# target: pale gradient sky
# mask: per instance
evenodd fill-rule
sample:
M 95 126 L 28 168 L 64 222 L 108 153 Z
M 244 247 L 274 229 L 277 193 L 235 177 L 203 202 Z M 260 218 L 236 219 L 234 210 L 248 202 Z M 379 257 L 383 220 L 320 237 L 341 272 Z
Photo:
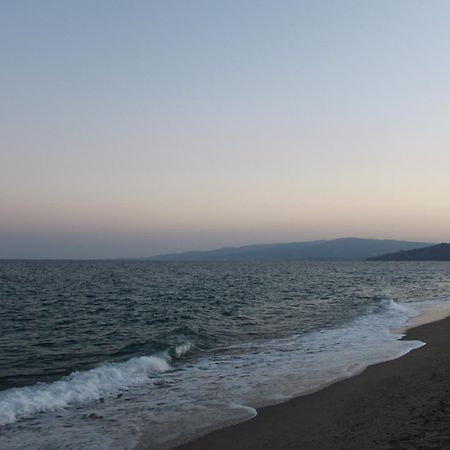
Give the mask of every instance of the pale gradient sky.
M 0 5 L 0 258 L 141 256 L 170 251 L 213 248 L 218 246 L 352 236 L 450 241 L 450 1 L 317 1 L 201 1 L 1 0 Z

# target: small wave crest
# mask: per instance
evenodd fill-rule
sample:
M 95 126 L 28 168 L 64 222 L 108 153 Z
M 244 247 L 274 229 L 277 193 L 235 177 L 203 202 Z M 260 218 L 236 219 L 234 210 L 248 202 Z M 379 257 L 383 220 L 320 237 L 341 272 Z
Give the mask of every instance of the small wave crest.
M 75 403 L 98 400 L 103 397 L 112 395 L 126 389 L 147 383 L 152 376 L 163 373 L 171 369 L 170 358 L 155 355 L 133 358 L 123 363 L 111 363 L 83 372 L 76 372 L 65 378 L 50 384 L 38 384 L 33 386 L 9 389 L 0 393 L 0 425 L 4 425 L 38 412 L 57 410 L 71 405 Z
M 180 358 L 183 356 L 184 356 L 190 352 L 193 348 L 193 344 L 190 343 L 190 342 L 186 342 L 182 344 L 175 347 L 174 352 L 174 354 L 176 358 Z
M 417 316 L 419 313 L 415 308 L 409 305 L 405 304 L 401 304 L 393 300 L 389 300 L 387 304 L 388 308 L 389 309 L 394 312 L 397 312 L 405 315 L 410 318 L 413 317 Z

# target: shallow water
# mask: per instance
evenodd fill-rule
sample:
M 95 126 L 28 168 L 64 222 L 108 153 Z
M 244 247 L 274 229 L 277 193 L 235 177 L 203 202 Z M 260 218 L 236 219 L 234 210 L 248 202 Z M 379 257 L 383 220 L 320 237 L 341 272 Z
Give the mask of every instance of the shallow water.
M 422 310 L 446 305 L 450 294 L 450 263 L 163 263 L 139 261 L 78 262 L 72 261 L 2 261 L 0 265 L 0 327 L 0 448 L 131 448 L 143 441 L 149 446 L 166 447 L 212 429 L 252 417 L 259 406 L 280 401 L 317 389 L 338 379 L 357 373 L 369 364 L 397 357 L 422 344 L 418 342 L 401 341 L 387 330 L 402 327 Z

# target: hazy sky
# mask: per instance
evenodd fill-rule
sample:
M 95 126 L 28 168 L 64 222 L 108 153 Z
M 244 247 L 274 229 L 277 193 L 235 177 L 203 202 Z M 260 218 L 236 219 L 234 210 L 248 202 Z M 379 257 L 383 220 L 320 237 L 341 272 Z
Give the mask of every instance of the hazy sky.
M 100 257 L 149 255 L 161 252 L 253 243 L 353 236 L 450 241 L 450 1 L 438 1 L 336 1 L 227 1 L 0 0 L 0 257 Z

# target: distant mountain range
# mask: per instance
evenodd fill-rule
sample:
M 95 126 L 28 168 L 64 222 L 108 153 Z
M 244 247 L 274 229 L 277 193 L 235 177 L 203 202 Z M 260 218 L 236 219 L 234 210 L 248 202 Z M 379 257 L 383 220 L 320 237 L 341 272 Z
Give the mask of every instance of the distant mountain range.
M 340 239 L 271 244 L 261 244 L 236 247 L 228 247 L 207 251 L 194 251 L 161 255 L 145 258 L 150 260 L 171 261 L 256 261 L 297 260 L 320 261 L 353 261 L 364 260 L 384 254 L 430 246 L 430 243 L 404 241 L 352 238 L 342 238 Z
M 369 258 L 370 261 L 450 261 L 450 244 L 445 243 L 435 245 L 406 251 L 399 251 L 394 253 L 390 253 L 375 257 Z

